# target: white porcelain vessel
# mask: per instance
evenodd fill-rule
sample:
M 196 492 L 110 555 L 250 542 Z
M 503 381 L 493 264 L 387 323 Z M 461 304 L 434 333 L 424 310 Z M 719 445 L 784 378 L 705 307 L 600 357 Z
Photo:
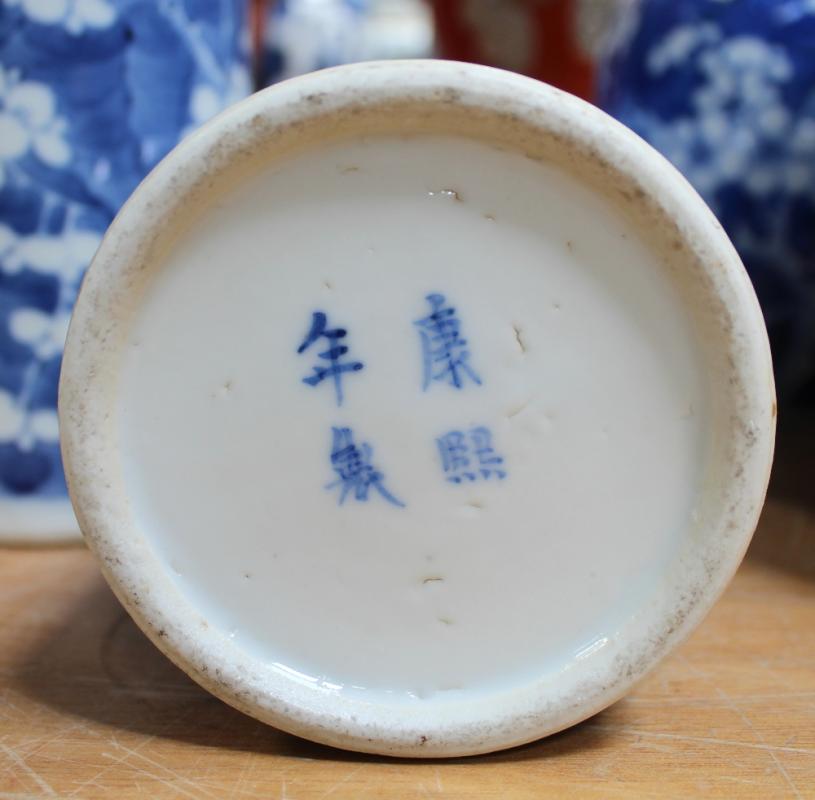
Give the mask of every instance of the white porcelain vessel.
M 585 102 L 518 75 L 470 65 L 426 61 L 360 64 L 308 75 L 263 91 L 227 111 L 183 142 L 145 180 L 116 218 L 85 278 L 66 344 L 60 394 L 62 445 L 70 492 L 81 528 L 117 596 L 156 645 L 210 692 L 258 719 L 316 741 L 360 751 L 424 758 L 481 753 L 524 743 L 576 723 L 616 701 L 696 626 L 730 580 L 753 533 L 766 491 L 776 421 L 772 369 L 763 320 L 744 268 L 712 214 L 679 173 L 634 134 Z

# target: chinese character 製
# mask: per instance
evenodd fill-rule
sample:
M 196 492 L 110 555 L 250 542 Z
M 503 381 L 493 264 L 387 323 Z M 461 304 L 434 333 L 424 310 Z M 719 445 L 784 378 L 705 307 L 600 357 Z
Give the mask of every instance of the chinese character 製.
M 489 429 L 483 426 L 477 426 L 466 433 L 457 430 L 451 431 L 436 440 L 445 476 L 449 482 L 459 484 L 466 481 L 473 482 L 480 478 L 487 480 L 494 475 L 500 480 L 506 478 L 506 473 L 502 466 L 504 459 L 496 453 L 492 445 L 492 435 Z
M 327 350 L 318 353 L 318 357 L 327 363 L 313 367 L 314 373 L 304 378 L 303 382 L 311 386 L 317 386 L 325 379 L 332 378 L 334 386 L 337 405 L 341 407 L 343 400 L 343 389 L 341 380 L 344 373 L 357 372 L 363 368 L 363 363 L 356 361 L 342 361 L 343 357 L 348 353 L 349 347 L 341 342 L 347 335 L 347 331 L 343 328 L 328 329 L 326 313 L 317 310 L 313 315 L 310 329 L 302 343 L 297 350 L 297 354 L 302 354 L 321 338 L 326 340 Z
M 355 444 L 352 429 L 333 427 L 333 438 L 331 456 L 331 464 L 338 478 L 327 485 L 326 489 L 340 488 L 339 505 L 342 505 L 349 494 L 353 493 L 354 499 L 361 502 L 368 502 L 370 489 L 374 489 L 388 502 L 399 507 L 404 507 L 404 503 L 397 499 L 384 485 L 384 475 L 371 464 L 372 448 L 367 442 L 360 445 Z
M 432 381 L 440 381 L 460 389 L 467 378 L 480 386 L 481 380 L 469 363 L 470 357 L 467 340 L 461 336 L 461 324 L 456 314 L 455 308 L 448 306 L 445 297 L 441 294 L 435 293 L 426 296 L 431 308 L 430 314 L 414 323 L 419 328 L 422 344 L 424 377 L 422 389 L 426 391 Z

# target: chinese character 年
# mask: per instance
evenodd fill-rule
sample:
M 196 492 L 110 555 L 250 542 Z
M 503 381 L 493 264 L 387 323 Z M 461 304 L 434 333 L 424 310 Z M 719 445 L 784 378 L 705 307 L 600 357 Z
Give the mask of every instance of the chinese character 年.
M 348 354 L 349 349 L 346 344 L 340 342 L 347 337 L 347 331 L 343 328 L 328 329 L 327 314 L 317 310 L 313 315 L 310 329 L 297 351 L 301 355 L 320 339 L 325 339 L 326 350 L 317 354 L 325 363 L 313 366 L 314 373 L 304 378 L 303 382 L 313 387 L 318 385 L 328 378 L 332 378 L 334 387 L 337 405 L 341 406 L 343 402 L 342 376 L 346 373 L 356 372 L 363 369 L 363 363 L 356 361 L 343 361 L 343 357 Z

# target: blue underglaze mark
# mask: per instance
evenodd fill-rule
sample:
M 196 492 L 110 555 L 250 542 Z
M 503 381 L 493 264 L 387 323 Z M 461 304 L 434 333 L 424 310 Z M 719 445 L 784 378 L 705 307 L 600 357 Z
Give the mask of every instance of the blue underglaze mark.
M 496 453 L 492 445 L 492 433 L 487 427 L 479 426 L 471 429 L 465 433 L 459 430 L 450 431 L 436 440 L 446 481 L 456 484 L 467 482 L 474 482 L 480 479 L 487 480 L 494 476 L 501 481 L 508 475 L 502 467 L 504 459 Z
M 328 329 L 327 317 L 324 312 L 316 311 L 313 315 L 310 329 L 302 343 L 297 350 L 297 354 L 302 354 L 321 338 L 325 339 L 329 348 L 317 355 L 328 363 L 314 366 L 314 374 L 303 378 L 303 382 L 313 387 L 318 385 L 327 378 L 332 378 L 334 386 L 337 405 L 342 406 L 344 396 L 342 382 L 342 374 L 360 371 L 364 366 L 361 362 L 347 361 L 342 361 L 343 357 L 347 355 L 349 350 L 348 346 L 339 342 L 347 336 L 347 329 L 341 328 Z
M 423 391 L 427 390 L 431 382 L 437 381 L 448 384 L 456 389 L 461 389 L 468 378 L 477 385 L 481 385 L 481 380 L 469 363 L 470 353 L 467 340 L 461 336 L 461 324 L 453 307 L 447 305 L 445 297 L 437 292 L 426 296 L 431 308 L 430 314 L 414 323 L 419 328 L 422 346 L 423 374 Z
M 331 464 L 338 478 L 325 486 L 328 491 L 339 487 L 340 493 L 338 504 L 342 506 L 349 494 L 353 493 L 354 499 L 360 502 L 368 502 L 370 489 L 374 489 L 388 502 L 398 507 L 405 507 L 404 503 L 396 498 L 384 485 L 384 475 L 371 464 L 373 450 L 367 442 L 358 446 L 354 442 L 353 431 L 349 428 L 332 427 L 333 437 L 331 456 Z

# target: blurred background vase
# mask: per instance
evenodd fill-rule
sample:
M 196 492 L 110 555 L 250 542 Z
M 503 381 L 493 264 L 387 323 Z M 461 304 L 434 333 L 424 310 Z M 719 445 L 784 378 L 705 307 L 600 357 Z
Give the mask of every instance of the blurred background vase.
M 315 70 L 365 60 L 431 57 L 434 52 L 434 28 L 430 8 L 424 0 L 252 0 L 252 29 L 255 42 L 256 66 L 256 82 L 259 87 Z
M 621 0 L 432 0 L 436 30 L 437 52 L 442 57 L 455 60 L 480 63 L 529 75 L 589 100 L 594 96 L 594 64 L 597 48 L 608 25 L 618 13 Z
M 249 92 L 243 0 L 5 0 L 0 11 L 0 539 L 56 539 L 75 535 L 75 524 L 67 498 L 59 454 L 56 403 L 61 353 L 71 309 L 84 271 L 112 217 L 141 179 L 181 137 L 220 109 Z
M 643 0 L 630 6 L 620 17 L 599 77 L 599 103 L 667 156 L 707 200 L 738 249 L 756 287 L 771 334 L 781 400 L 815 400 L 815 3 L 810 0 Z

